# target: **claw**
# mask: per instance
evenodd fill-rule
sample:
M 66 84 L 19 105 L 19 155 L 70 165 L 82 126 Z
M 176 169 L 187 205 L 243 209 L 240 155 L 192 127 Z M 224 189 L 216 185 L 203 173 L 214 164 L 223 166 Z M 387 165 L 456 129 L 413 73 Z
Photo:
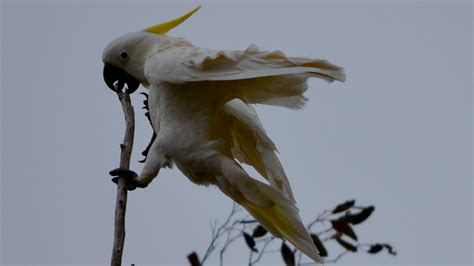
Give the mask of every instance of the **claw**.
M 109 174 L 115 178 L 112 178 L 112 183 L 113 181 L 116 185 L 118 182 L 119 178 L 125 178 L 126 182 L 126 188 L 131 191 L 136 189 L 138 187 L 143 187 L 137 182 L 136 177 L 138 176 L 134 171 L 127 169 L 121 168 L 117 168 L 115 169 L 110 171 Z
M 137 186 L 128 180 L 126 180 L 127 184 L 126 182 L 126 189 L 130 191 L 136 190 Z M 118 181 L 120 177 L 115 177 L 111 179 L 112 182 L 116 184 L 118 184 Z
M 108 173 L 112 176 L 114 176 L 123 177 L 129 179 L 134 178 L 138 176 L 134 171 L 127 169 L 121 168 L 117 168 L 112 170 Z

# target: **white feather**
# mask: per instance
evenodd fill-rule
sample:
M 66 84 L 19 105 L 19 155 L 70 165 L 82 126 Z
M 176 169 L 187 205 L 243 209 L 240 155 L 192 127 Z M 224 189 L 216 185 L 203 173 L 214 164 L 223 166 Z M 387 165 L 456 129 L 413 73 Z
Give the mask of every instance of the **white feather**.
M 109 44 L 104 52 L 103 58 L 104 62 L 121 68 L 137 79 L 150 90 L 149 105 L 152 124 L 157 134 L 141 173 L 136 179 L 145 186 L 157 176 L 159 169 L 174 164 L 193 182 L 204 185 L 216 185 L 227 195 L 243 206 L 274 235 L 288 240 L 303 252 L 317 262 L 322 262 L 308 232 L 301 221 L 287 176 L 276 154 L 275 144 L 268 136 L 255 111 L 249 104 L 256 103 L 277 105 L 295 109 L 302 108 L 307 99 L 303 95 L 307 88 L 307 79 L 311 77 L 321 78 L 330 82 L 337 80 L 343 81 L 345 77 L 343 69 L 324 60 L 289 57 L 279 51 L 270 52 L 260 51 L 253 44 L 246 51 L 215 51 L 197 47 L 184 40 L 142 32 L 137 32 L 120 38 Z M 235 159 L 252 165 L 270 184 L 265 184 L 250 177 Z M 132 54 L 129 62 L 118 61 L 116 52 L 127 48 Z

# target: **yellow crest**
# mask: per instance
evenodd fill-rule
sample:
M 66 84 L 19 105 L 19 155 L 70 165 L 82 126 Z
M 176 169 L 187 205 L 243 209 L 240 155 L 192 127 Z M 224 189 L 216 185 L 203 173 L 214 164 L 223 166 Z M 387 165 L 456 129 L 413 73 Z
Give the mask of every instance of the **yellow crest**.
M 186 20 L 201 8 L 201 6 L 199 6 L 190 12 L 174 20 L 155 25 L 145 29 L 145 31 L 156 34 L 164 35 L 165 34 L 169 31 L 182 23 Z

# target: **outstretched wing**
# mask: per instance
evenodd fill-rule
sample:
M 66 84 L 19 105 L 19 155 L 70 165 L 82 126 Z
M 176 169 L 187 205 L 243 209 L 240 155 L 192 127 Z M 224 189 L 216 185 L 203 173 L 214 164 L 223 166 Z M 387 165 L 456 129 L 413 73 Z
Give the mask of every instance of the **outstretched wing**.
M 233 145 L 231 149 L 233 157 L 242 162 L 248 164 L 254 167 L 262 176 L 268 180 L 271 186 L 283 192 L 290 200 L 295 201 L 288 179 L 280 162 L 276 154 L 276 148 L 273 142 L 267 135 L 254 109 L 243 101 L 239 99 L 235 99 L 224 104 L 224 113 L 232 120 L 230 129 L 232 139 L 226 142 Z
M 325 60 L 303 58 L 301 57 L 287 57 L 282 51 L 261 51 L 254 45 L 252 45 L 244 51 L 217 51 L 191 46 L 179 46 L 160 51 L 147 61 L 149 62 L 146 72 L 151 79 L 165 81 L 173 83 L 180 83 L 204 81 L 215 81 L 238 80 L 281 75 L 306 73 L 330 81 L 338 80 L 344 81 L 345 75 L 341 68 L 332 64 Z
M 324 60 L 295 57 L 288 57 L 280 51 L 267 52 L 258 50 L 254 44 L 244 51 L 216 51 L 204 49 L 189 45 L 182 45 L 161 50 L 149 58 L 145 65 L 145 72 L 148 79 L 153 82 L 168 82 L 178 84 L 194 82 L 211 82 L 225 83 L 222 87 L 229 91 L 230 98 L 240 98 L 249 103 L 260 103 L 284 106 L 290 108 L 301 108 L 307 99 L 302 95 L 307 88 L 307 78 L 316 77 L 331 82 L 335 80 L 345 81 L 345 74 L 343 69 Z

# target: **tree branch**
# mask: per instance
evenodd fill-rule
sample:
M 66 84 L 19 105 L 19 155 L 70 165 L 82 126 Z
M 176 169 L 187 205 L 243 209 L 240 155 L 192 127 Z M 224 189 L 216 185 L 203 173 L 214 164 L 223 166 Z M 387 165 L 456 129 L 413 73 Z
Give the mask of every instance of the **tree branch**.
M 111 266 L 120 266 L 122 263 L 122 257 L 125 238 L 125 220 L 127 200 L 126 180 L 122 177 L 118 177 L 117 188 L 115 211 L 115 221 L 114 238 L 111 262 Z M 120 159 L 120 168 L 129 169 L 133 145 L 135 124 L 134 111 L 129 94 L 126 92 L 122 92 L 124 86 L 116 85 L 116 92 L 122 107 L 125 119 L 126 128 L 123 142 L 120 146 L 121 150 Z
M 370 216 L 374 209 L 374 206 L 358 206 L 354 207 L 355 200 L 351 200 L 338 205 L 334 209 L 325 211 L 320 214 L 311 222 L 306 226 L 315 245 L 320 251 L 322 257 L 328 257 L 328 252 L 323 243 L 333 240 L 343 247 L 344 251 L 332 259 L 326 259 L 326 263 L 336 263 L 343 257 L 348 254 L 363 251 L 369 254 L 376 254 L 385 249 L 390 254 L 395 256 L 396 252 L 390 244 L 384 243 L 360 243 L 352 230 L 350 225 L 357 225 L 365 221 Z M 277 238 L 270 236 L 264 237 L 268 232 L 255 220 L 250 220 L 248 215 L 240 219 L 234 215 L 237 213 L 235 202 L 228 217 L 222 225 L 218 227 L 216 222 L 211 225 L 212 236 L 211 243 L 206 251 L 205 258 L 201 262 L 202 266 L 205 261 L 218 246 L 222 246 L 219 253 L 219 265 L 223 266 L 224 254 L 229 246 L 239 239 L 243 237 L 249 249 L 248 265 L 253 266 L 260 262 L 265 254 L 280 252 L 284 256 L 282 249 L 267 249 Z M 303 253 L 295 248 L 293 252 L 294 258 L 296 260 L 294 264 L 299 266 L 308 265 L 315 265 L 315 262 L 302 262 L 303 257 Z M 330 227 L 318 232 L 312 232 L 312 227 L 316 225 L 320 225 L 320 227 L 329 222 L 332 223 Z M 344 222 L 350 230 L 350 233 L 334 225 L 336 221 Z M 356 242 L 343 240 L 342 235 L 346 235 Z M 248 232 L 250 224 L 257 224 L 252 227 L 253 233 Z M 351 212 L 352 208 L 362 210 L 356 213 Z M 220 240 L 226 241 L 219 243 Z
M 260 251 L 256 259 L 250 262 L 250 265 L 253 265 L 260 261 L 263 255 L 270 252 L 271 251 L 266 251 L 267 245 L 275 239 L 273 236 L 266 239 L 265 238 L 264 242 L 263 246 Z M 280 251 L 279 249 L 278 251 Z
M 234 203 L 231 211 L 225 222 L 217 229 L 216 228 L 217 224 L 215 222 L 214 226 L 211 225 L 212 236 L 210 245 L 209 245 L 207 250 L 203 258 L 200 263 L 203 264 L 216 247 L 217 243 L 216 243 L 218 238 L 228 230 L 226 228 L 229 223 L 234 215 L 240 210 L 237 204 L 235 203 Z

